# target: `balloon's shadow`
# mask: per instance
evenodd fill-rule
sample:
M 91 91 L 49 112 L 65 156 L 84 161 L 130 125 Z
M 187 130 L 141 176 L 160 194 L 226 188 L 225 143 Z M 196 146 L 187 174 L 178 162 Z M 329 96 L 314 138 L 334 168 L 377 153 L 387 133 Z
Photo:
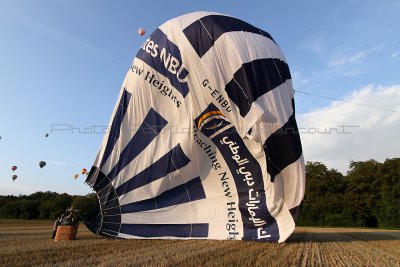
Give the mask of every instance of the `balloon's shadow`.
M 318 242 L 344 242 L 367 241 L 383 241 L 400 240 L 400 231 L 370 231 L 372 230 L 364 231 L 353 231 L 350 230 L 346 231 L 334 231 L 314 232 L 310 231 L 304 232 L 301 231 L 293 233 L 288 239 L 285 243 L 295 243 Z

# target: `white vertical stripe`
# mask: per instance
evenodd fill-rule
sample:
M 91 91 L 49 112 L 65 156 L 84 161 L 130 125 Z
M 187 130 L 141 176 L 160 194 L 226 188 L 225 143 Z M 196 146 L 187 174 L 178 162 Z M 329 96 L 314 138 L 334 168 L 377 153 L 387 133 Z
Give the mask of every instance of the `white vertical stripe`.
M 245 118 L 247 121 L 251 122 L 250 116 L 253 116 L 255 109 L 258 113 L 260 109 L 264 111 L 259 117 L 254 125 L 249 124 L 248 128 L 253 127 L 252 131 L 248 138 L 263 144 L 269 136 L 282 127 L 293 113 L 291 97 L 292 94 L 291 81 L 287 80 L 286 82 L 261 96 L 253 103 L 249 112 Z

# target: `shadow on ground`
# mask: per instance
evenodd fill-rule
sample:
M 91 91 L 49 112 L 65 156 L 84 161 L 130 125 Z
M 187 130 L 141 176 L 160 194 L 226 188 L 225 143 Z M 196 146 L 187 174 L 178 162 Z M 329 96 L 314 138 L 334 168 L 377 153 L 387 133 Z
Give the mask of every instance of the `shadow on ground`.
M 362 232 L 364 231 L 357 232 L 353 231 L 343 232 L 313 232 L 296 232 L 292 234 L 286 242 L 289 243 L 294 243 L 317 242 L 343 242 L 366 241 L 381 241 L 400 240 L 400 231 L 374 231 Z

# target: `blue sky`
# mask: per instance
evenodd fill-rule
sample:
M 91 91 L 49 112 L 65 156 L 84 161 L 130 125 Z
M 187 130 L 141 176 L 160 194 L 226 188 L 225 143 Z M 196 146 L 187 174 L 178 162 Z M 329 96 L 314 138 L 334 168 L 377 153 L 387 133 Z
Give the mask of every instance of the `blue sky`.
M 290 66 L 295 89 L 347 101 L 342 102 L 296 92 L 296 108 L 299 126 L 303 129 L 302 137 L 305 159 L 322 162 L 345 173 L 349 160 L 363 160 L 374 158 L 381 162 L 386 158 L 399 157 L 400 145 L 392 140 L 400 130 L 400 37 L 398 33 L 400 22 L 400 1 L 250 1 L 171 1 L 92 1 L 64 0 L 56 1 L 0 0 L 0 145 L 0 194 L 27 194 L 37 191 L 53 191 L 84 195 L 92 190 L 84 184 L 83 175 L 76 181 L 71 177 L 83 167 L 90 169 L 100 146 L 103 135 L 100 127 L 108 124 L 124 77 L 132 59 L 143 41 L 137 34 L 137 29 L 144 26 L 149 34 L 168 19 L 193 11 L 213 11 L 235 16 L 269 32 L 282 48 Z M 18 179 L 12 183 L 11 165 L 18 165 Z M 348 102 L 380 107 L 397 111 L 393 112 L 359 106 Z M 41 170 L 38 166 L 39 160 L 44 160 L 49 164 Z M 327 134 L 315 133 L 324 129 L 336 129 Z M 340 125 L 350 126 L 344 134 L 340 132 Z M 93 133 L 94 125 L 100 133 Z M 43 137 L 46 132 L 51 133 L 48 138 Z

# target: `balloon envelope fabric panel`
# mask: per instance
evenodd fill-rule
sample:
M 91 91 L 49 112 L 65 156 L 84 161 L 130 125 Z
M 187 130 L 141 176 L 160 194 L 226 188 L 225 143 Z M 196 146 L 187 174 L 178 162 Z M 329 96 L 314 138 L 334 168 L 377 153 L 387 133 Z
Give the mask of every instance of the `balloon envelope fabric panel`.
M 284 242 L 294 231 L 304 194 L 305 182 L 304 161 L 300 139 L 295 117 L 294 98 L 289 67 L 281 50 L 270 34 L 242 20 L 222 14 L 205 12 L 194 12 L 170 20 L 159 27 L 145 40 L 134 58 L 122 84 L 116 105 L 96 159 L 86 181 L 97 193 L 98 205 L 92 213 L 84 218 L 86 225 L 95 233 L 114 238 L 205 239 L 254 240 L 272 242 Z

